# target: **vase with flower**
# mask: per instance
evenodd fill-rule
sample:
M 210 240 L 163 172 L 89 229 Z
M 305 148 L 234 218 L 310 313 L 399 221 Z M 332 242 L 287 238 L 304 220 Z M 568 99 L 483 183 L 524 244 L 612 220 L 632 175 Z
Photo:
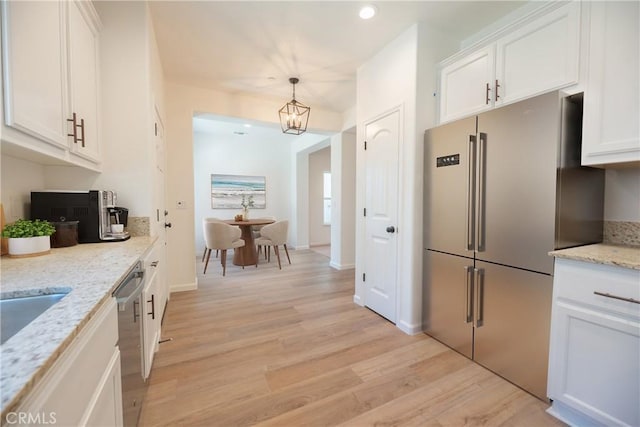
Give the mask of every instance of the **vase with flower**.
M 243 220 L 246 221 L 249 219 L 249 208 L 253 207 L 254 205 L 253 195 L 248 195 L 250 196 L 243 195 L 240 203 L 243 209 L 242 216 L 243 216 Z

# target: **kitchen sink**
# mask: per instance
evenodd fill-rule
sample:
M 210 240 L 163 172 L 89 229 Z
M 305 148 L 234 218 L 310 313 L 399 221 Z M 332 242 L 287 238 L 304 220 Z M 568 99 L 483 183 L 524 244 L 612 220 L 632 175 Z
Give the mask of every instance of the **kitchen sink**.
M 51 294 L 5 299 L 0 299 L 0 344 L 2 344 L 30 323 L 46 310 L 61 300 L 68 293 L 53 293 Z

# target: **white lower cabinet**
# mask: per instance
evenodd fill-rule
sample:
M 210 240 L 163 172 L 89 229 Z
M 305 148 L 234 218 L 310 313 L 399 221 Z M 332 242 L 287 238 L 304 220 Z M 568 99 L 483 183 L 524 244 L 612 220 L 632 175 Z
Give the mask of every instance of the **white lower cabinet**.
M 571 425 L 640 426 L 640 305 L 630 300 L 640 301 L 640 271 L 565 259 L 556 259 L 555 267 L 549 367 L 548 396 L 554 402 L 548 412 Z M 627 301 L 612 297 L 631 299 Z
M 19 425 L 41 425 L 46 424 L 68 426 L 123 426 L 120 368 L 120 353 L 117 346 L 118 330 L 116 304 L 112 297 L 99 308 L 99 310 L 34 388 L 15 412 L 29 414 L 28 423 Z
M 143 356 L 144 378 L 148 378 L 150 374 L 155 353 L 158 349 L 159 342 L 161 334 L 161 322 L 166 296 L 162 291 L 161 287 L 162 279 L 162 261 L 159 250 L 164 247 L 156 243 L 143 259 L 145 267 L 145 285 L 143 291 L 144 308 L 142 325 L 143 327 Z

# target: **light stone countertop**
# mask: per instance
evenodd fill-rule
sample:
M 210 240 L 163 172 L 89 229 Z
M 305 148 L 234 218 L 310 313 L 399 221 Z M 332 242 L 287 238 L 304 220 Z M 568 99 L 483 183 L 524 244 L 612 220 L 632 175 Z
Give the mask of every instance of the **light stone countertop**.
M 13 258 L 3 257 L 1 261 L 0 299 L 63 292 L 69 292 L 66 296 L 0 346 L 0 391 L 2 420 L 6 413 L 13 410 L 47 371 L 78 334 L 84 325 L 94 316 L 101 304 L 110 297 L 117 284 L 154 243 L 157 237 L 133 237 L 124 242 L 113 242 L 82 244 L 65 248 L 53 248 L 49 255 L 27 258 Z
M 555 257 L 608 265 L 623 267 L 631 269 L 640 270 L 640 247 L 634 246 L 627 246 L 607 244 L 595 244 L 553 251 L 548 254 Z

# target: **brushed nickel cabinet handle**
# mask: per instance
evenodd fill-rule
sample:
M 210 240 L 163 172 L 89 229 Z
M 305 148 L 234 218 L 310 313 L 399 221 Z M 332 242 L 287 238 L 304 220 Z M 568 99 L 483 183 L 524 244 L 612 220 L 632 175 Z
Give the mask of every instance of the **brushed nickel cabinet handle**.
M 83 148 L 85 147 L 85 128 L 84 119 L 82 118 L 79 124 L 81 137 L 77 139 L 79 143 L 80 141 Z
M 77 143 L 78 139 L 77 136 L 77 114 L 74 112 L 71 119 L 67 119 L 67 121 L 72 123 L 72 133 L 68 133 L 67 136 L 72 136 L 74 141 L 72 142 Z
M 154 294 L 152 294 L 150 300 L 147 300 L 148 303 L 151 303 L 151 312 L 147 313 L 147 315 L 151 315 L 153 320 L 154 318 L 155 320 L 155 307 Z
M 489 83 L 486 83 L 485 101 L 486 105 L 489 105 L 490 99 L 489 92 L 491 91 Z
M 615 299 L 627 302 L 635 303 L 636 304 L 640 304 L 640 300 L 637 300 L 633 298 L 622 297 L 614 295 L 608 293 L 604 293 L 596 291 L 594 291 L 595 296 L 596 295 L 601 296 L 608 298 Z
M 501 87 L 501 86 L 496 78 L 495 83 L 495 99 L 496 101 L 500 98 L 498 88 Z

